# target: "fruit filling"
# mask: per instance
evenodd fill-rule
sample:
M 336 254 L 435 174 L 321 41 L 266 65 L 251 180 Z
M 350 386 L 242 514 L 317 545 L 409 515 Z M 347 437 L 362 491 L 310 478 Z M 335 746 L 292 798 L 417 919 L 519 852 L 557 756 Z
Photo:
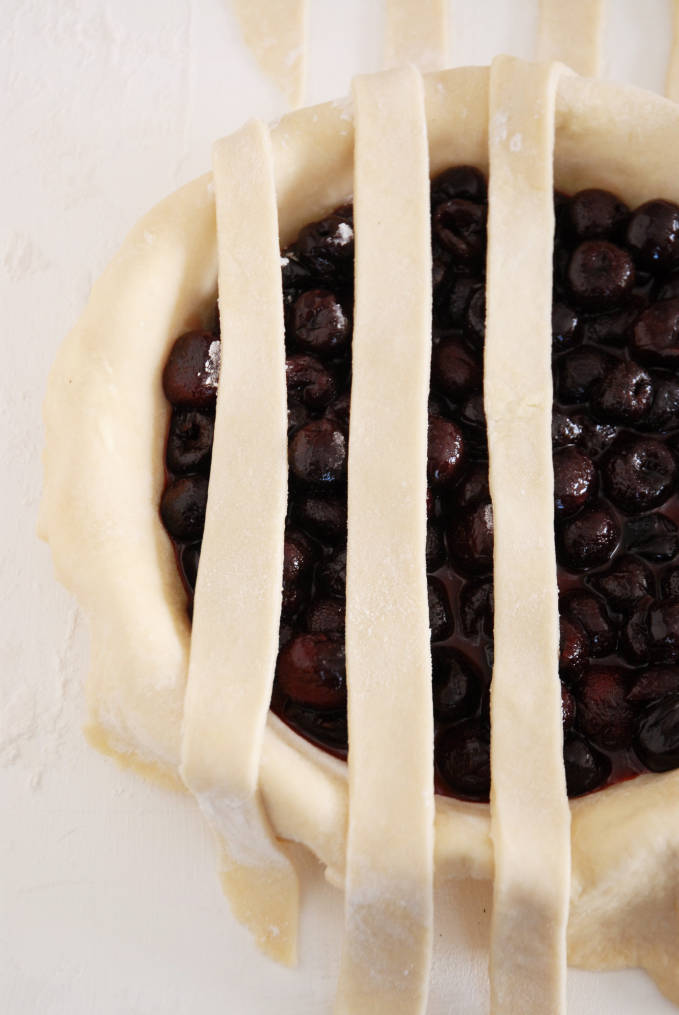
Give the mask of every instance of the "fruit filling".
M 577 796 L 642 772 L 679 767 L 679 376 L 679 206 L 653 199 L 633 212 L 614 194 L 589 188 L 569 197 L 556 192 L 552 331 L 554 503 L 561 633 L 560 656 L 565 769 L 569 796 Z M 490 788 L 489 707 L 493 654 L 493 527 L 483 395 L 487 181 L 477 169 L 458 165 L 432 180 L 433 336 L 429 421 L 426 560 L 432 647 L 436 790 L 467 800 L 487 801 Z M 338 757 L 347 756 L 347 728 L 344 638 L 346 570 L 347 468 L 350 414 L 354 217 L 348 204 L 305 228 L 281 256 L 287 356 L 289 497 L 285 536 L 280 642 L 271 707 L 297 733 Z M 160 507 L 162 521 L 174 545 L 191 612 L 205 516 L 220 356 L 219 328 L 186 333 L 176 340 L 164 369 L 162 386 L 173 408 L 166 449 L 166 483 Z

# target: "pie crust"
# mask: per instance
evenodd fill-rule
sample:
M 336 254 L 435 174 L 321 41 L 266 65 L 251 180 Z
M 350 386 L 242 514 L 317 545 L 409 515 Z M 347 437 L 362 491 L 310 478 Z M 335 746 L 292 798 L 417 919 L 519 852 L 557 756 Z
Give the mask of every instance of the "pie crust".
M 490 953 L 492 1009 L 498 1011 L 544 1012 L 565 1010 L 566 932 L 570 868 L 569 816 L 563 760 L 561 689 L 558 671 L 559 641 L 551 429 L 552 417 L 552 256 L 554 229 L 554 186 L 553 175 L 556 89 L 564 68 L 557 64 L 525 64 L 507 57 L 497 57 L 490 70 L 488 232 L 484 385 L 494 537 L 494 655 L 491 691 L 491 774 L 490 816 L 494 855 L 493 902 Z
M 87 686 L 90 738 L 95 745 L 144 773 L 181 784 L 178 777 L 191 632 L 172 548 L 159 520 L 158 505 L 163 485 L 163 451 L 170 411 L 162 392 L 160 372 L 175 336 L 208 320 L 216 299 L 217 259 L 213 182 L 209 174 L 182 188 L 144 216 L 95 286 L 87 309 L 63 346 L 51 374 L 45 406 L 45 488 L 41 511 L 41 532 L 50 541 L 58 575 L 83 605 L 91 621 L 92 660 Z M 645 776 L 570 802 L 572 862 L 568 924 L 568 961 L 588 969 L 644 966 L 667 995 L 679 1005 L 679 964 L 676 960 L 679 868 L 679 771 Z M 679 154 L 679 110 L 668 101 L 640 90 L 565 74 L 559 77 L 556 95 L 554 185 L 570 193 L 589 185 L 613 190 L 632 206 L 659 195 L 679 202 L 675 168 Z M 304 843 L 321 859 L 332 882 L 343 887 L 352 849 L 347 852 L 348 802 L 347 767 L 301 739 L 269 712 L 263 737 L 258 785 L 265 816 L 278 837 Z M 354 126 L 351 102 L 342 101 L 291 113 L 270 130 L 281 245 L 292 242 L 301 226 L 340 206 L 353 191 Z M 463 67 L 423 78 L 431 176 L 453 164 L 468 163 L 488 171 L 489 70 Z M 434 854 L 437 878 L 492 878 L 494 859 L 489 806 L 436 797 Z M 493 498 L 499 500 L 506 477 L 495 474 Z M 527 841 L 526 871 L 530 872 L 533 846 Z M 506 96 L 510 117 L 518 99 Z

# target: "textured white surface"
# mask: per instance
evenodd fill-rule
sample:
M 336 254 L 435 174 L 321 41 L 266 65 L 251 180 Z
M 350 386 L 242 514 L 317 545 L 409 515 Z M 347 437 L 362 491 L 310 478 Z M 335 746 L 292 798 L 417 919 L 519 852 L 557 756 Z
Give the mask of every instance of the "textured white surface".
M 0 570 L 3 592 L 0 653 L 0 999 L 6 1015 L 194 1015 L 312 1014 L 327 1010 L 335 989 L 341 933 L 341 899 L 311 863 L 304 881 L 300 968 L 281 970 L 257 954 L 245 932 L 233 922 L 216 882 L 213 845 L 191 800 L 145 784 L 87 748 L 80 731 L 83 714 L 82 679 L 87 663 L 86 627 L 67 594 L 54 582 L 48 551 L 34 537 L 40 482 L 40 402 L 54 352 L 86 301 L 87 290 L 138 216 L 160 197 L 209 167 L 211 142 L 253 115 L 271 119 L 283 111 L 282 101 L 242 46 L 225 0 L 1 0 L 0 16 L 0 135 L 3 141 L 0 195 L 0 304 L 3 310 L 0 404 L 2 480 Z M 441 902 L 430 1015 L 456 1010 L 481 1015 L 488 1009 L 485 979 L 488 895 L 484 886 L 464 886 Z M 351 73 L 377 69 L 380 50 L 378 5 L 372 0 L 312 0 L 309 99 L 315 102 L 347 91 Z M 661 89 L 669 45 L 669 0 L 615 0 L 606 37 L 606 65 L 611 77 Z M 456 63 L 485 63 L 499 50 L 530 56 L 535 7 L 515 0 L 456 0 L 451 17 L 451 52 Z M 677 1011 L 637 972 L 595 975 L 570 971 L 570 1010 L 579 1015 L 658 1015 Z

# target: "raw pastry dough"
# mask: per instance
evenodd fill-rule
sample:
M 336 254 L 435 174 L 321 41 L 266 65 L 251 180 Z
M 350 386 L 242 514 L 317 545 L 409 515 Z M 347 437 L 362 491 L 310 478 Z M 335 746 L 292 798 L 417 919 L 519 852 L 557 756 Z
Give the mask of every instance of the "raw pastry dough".
M 431 342 L 431 260 L 428 153 L 422 81 L 414 67 L 354 80 L 356 131 L 355 178 L 356 288 L 352 359 L 351 423 L 349 457 L 346 644 L 349 728 L 349 822 L 345 881 L 346 924 L 337 1015 L 369 1015 L 377 1011 L 416 1015 L 426 1006 L 432 939 L 433 905 L 433 728 L 430 645 L 425 556 L 426 524 L 427 415 Z
M 251 928 L 262 948 L 288 964 L 295 956 L 298 887 L 294 868 L 274 840 L 259 797 L 258 781 L 262 740 L 271 697 L 277 654 L 282 591 L 283 539 L 287 501 L 287 407 L 281 274 L 273 164 L 268 127 L 255 120 L 216 146 L 213 159 L 219 259 L 219 302 L 222 350 L 207 512 L 195 598 L 188 679 L 183 722 L 182 776 L 223 841 L 222 879 L 237 916 Z
M 538 26 L 537 59 L 543 61 L 560 60 L 579 73 L 588 76 L 595 76 L 600 73 L 602 57 L 602 41 L 604 17 L 604 0 L 540 0 L 540 13 Z
M 91 620 L 92 658 L 87 695 L 94 739 L 124 760 L 177 778 L 189 636 L 184 597 L 171 545 L 160 525 L 157 509 L 163 485 L 163 457 L 169 414 L 160 382 L 163 365 L 176 335 L 207 320 L 214 306 L 216 283 L 215 207 L 209 178 L 203 177 L 169 197 L 138 224 L 96 286 L 84 315 L 60 351 L 50 377 L 45 409 L 46 449 L 41 529 L 49 538 L 58 574 L 79 598 Z M 646 967 L 669 996 L 679 1003 L 677 883 L 679 876 L 679 772 L 642 777 L 572 802 L 572 885 L 568 935 L 569 959 L 588 968 Z M 673 103 L 641 90 L 567 75 L 559 80 L 556 109 L 555 185 L 569 192 L 591 185 L 612 189 L 632 206 L 659 195 L 679 202 L 679 110 Z M 263 737 L 259 786 L 266 813 L 277 836 L 306 843 L 321 859 L 334 883 L 344 883 L 347 816 L 347 767 L 303 741 L 270 714 Z M 344 100 L 288 115 L 271 132 L 281 244 L 292 242 L 301 226 L 328 213 L 352 195 L 353 137 L 352 106 Z M 431 174 L 458 163 L 488 167 L 488 70 L 480 67 L 441 72 L 424 79 Z M 453 877 L 493 877 L 488 806 L 436 798 L 435 863 L 441 881 Z M 407 814 L 398 829 L 407 833 Z
M 240 25 L 244 40 L 262 69 L 283 92 L 292 108 L 299 106 L 303 103 L 306 77 L 308 20 L 308 0 L 231 0 L 235 15 Z
M 559 632 L 554 523 L 551 426 L 552 414 L 551 344 L 552 260 L 554 225 L 553 186 L 554 112 L 558 65 L 529 65 L 505 56 L 494 61 L 490 77 L 490 149 L 486 333 L 484 375 L 484 397 L 489 443 L 489 473 L 494 519 L 494 659 L 491 692 L 491 833 L 494 849 L 494 883 L 491 934 L 491 1010 L 526 1015 L 555 1015 L 565 1010 L 566 927 L 570 879 L 569 816 L 562 752 L 561 688 L 558 670 Z
M 672 0 L 672 42 L 665 86 L 666 96 L 674 101 L 679 101 L 679 0 Z
M 435 70 L 448 65 L 448 0 L 386 0 L 385 68 L 401 66 L 412 62 L 424 70 Z

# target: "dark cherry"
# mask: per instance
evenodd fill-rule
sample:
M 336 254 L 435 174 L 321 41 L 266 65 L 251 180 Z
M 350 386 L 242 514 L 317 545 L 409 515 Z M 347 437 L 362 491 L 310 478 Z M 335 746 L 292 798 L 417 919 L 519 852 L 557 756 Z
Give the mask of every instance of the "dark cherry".
M 656 301 L 662 301 L 679 298 L 679 272 L 675 270 L 668 276 L 663 281 L 656 293 Z
M 463 653 L 451 648 L 435 648 L 432 653 L 432 692 L 434 713 L 437 720 L 449 722 L 472 717 L 476 710 L 481 699 L 482 680 L 478 667 Z
M 474 268 L 482 263 L 486 244 L 486 207 L 461 198 L 456 198 L 437 205 L 432 217 L 432 230 L 435 237 L 450 253 L 454 263 Z
M 322 588 L 330 594 L 341 598 L 345 596 L 346 590 L 346 549 L 341 549 L 335 551 L 320 564 L 317 570 L 317 579 Z
M 349 271 L 353 268 L 354 246 L 354 235 L 352 216 L 339 210 L 321 220 L 304 227 L 299 234 L 296 246 L 305 261 L 320 278 L 339 271 Z
M 460 420 L 464 424 L 473 432 L 473 440 L 478 444 L 485 447 L 487 442 L 485 413 L 483 395 L 480 393 L 473 395 L 465 401 L 460 410 Z
M 313 569 L 315 554 L 310 542 L 302 533 L 292 530 L 286 530 L 284 541 L 283 581 L 284 585 L 295 585 L 310 580 Z
M 560 621 L 559 671 L 561 678 L 570 684 L 583 672 L 589 653 L 589 643 L 585 632 L 580 624 L 562 615 Z
M 303 426 L 310 420 L 310 412 L 304 405 L 292 398 L 288 398 L 287 407 L 287 434 L 289 439 Z
M 575 697 L 562 682 L 561 689 L 562 722 L 564 733 L 573 727 L 575 721 L 577 709 Z
M 601 240 L 586 240 L 575 249 L 571 257 L 567 274 L 570 291 L 577 304 L 585 309 L 602 311 L 611 309 L 621 304 L 634 287 L 635 275 L 633 262 L 627 251 L 609 242 Z
M 673 203 L 665 200 L 652 200 L 642 205 L 634 211 L 628 223 L 626 235 L 627 245 L 634 255 L 635 259 L 640 266 L 650 271 L 669 269 L 679 257 L 679 207 Z
M 456 795 L 482 801 L 487 800 L 490 792 L 490 742 L 489 731 L 484 723 L 476 719 L 469 719 L 458 723 L 442 731 L 435 740 L 435 760 L 439 773 Z
M 459 605 L 461 622 L 464 633 L 468 639 L 477 641 L 483 632 L 487 637 L 492 637 L 493 625 L 493 582 L 489 577 L 480 579 L 470 579 L 463 584 L 459 594 Z
M 160 512 L 163 523 L 169 535 L 179 542 L 192 542 L 202 538 L 207 501 L 208 481 L 206 477 L 201 475 L 192 475 L 182 477 L 169 484 L 163 493 L 160 504 Z
M 632 704 L 648 704 L 670 693 L 679 693 L 679 667 L 665 666 L 667 667 L 654 667 L 644 670 L 636 679 L 631 689 L 628 693 L 627 698 Z
M 442 567 L 446 560 L 446 554 L 443 536 L 439 525 L 434 522 L 430 522 L 427 526 L 426 542 L 425 551 L 427 572 L 431 573 Z
M 464 440 L 460 428 L 453 422 L 434 415 L 429 415 L 427 476 L 433 487 L 442 487 L 449 486 L 455 482 L 459 476 L 464 463 Z
M 577 420 L 566 414 L 554 408 L 552 415 L 552 443 L 555 448 L 569 445 L 577 442 L 582 434 L 582 426 Z
M 306 603 L 308 599 L 309 591 L 308 587 L 303 585 L 291 584 L 284 584 L 282 591 L 281 616 L 283 622 L 292 622 L 295 617 Z
M 643 419 L 649 412 L 653 399 L 653 385 L 650 375 L 641 367 L 632 361 L 617 361 L 609 366 L 600 382 L 595 385 L 592 392 L 592 406 L 601 417 L 608 421 L 633 424 Z
M 558 243 L 553 250 L 553 294 L 558 293 L 566 297 L 570 301 L 571 297 L 567 290 L 567 274 L 570 257 L 570 248 L 564 245 Z
M 313 356 L 297 354 L 286 358 L 286 378 L 288 397 L 298 400 L 312 410 L 321 410 L 326 408 L 336 396 L 336 386 L 333 377 L 323 365 Z
M 306 615 L 306 628 L 311 633 L 331 633 L 344 634 L 345 628 L 345 600 L 336 598 L 322 598 L 314 600 L 307 610 Z
M 638 514 L 660 505 L 670 496 L 676 484 L 677 466 L 673 455 L 663 442 L 655 438 L 624 434 L 619 437 L 606 454 L 601 470 L 604 486 L 613 503 L 627 513 Z
M 427 520 L 430 520 L 434 515 L 438 513 L 438 500 L 431 486 L 427 486 L 426 493 L 426 514 Z
M 648 614 L 650 604 L 654 601 L 649 597 L 645 597 L 636 604 L 634 609 L 630 614 L 621 632 L 621 646 L 623 654 L 629 661 L 637 665 L 649 662 L 649 647 Z
M 312 493 L 295 498 L 294 505 L 294 513 L 299 524 L 318 538 L 327 540 L 333 544 L 346 539 L 347 521 L 347 507 L 345 499 L 341 497 L 318 496 Z
M 625 627 L 623 633 L 623 647 L 628 658 L 636 664 L 647 663 L 656 664 L 673 663 L 679 660 L 679 598 L 664 600 L 645 599 L 640 602 Z
M 459 402 L 481 388 L 481 366 L 459 339 L 447 338 L 436 343 L 432 351 L 432 380 L 436 388 L 453 401 Z
M 674 565 L 665 570 L 661 578 L 661 592 L 663 598 L 679 597 L 679 566 Z
M 348 432 L 350 420 L 350 392 L 346 392 L 341 395 L 326 409 L 325 417 L 338 423 L 344 430 Z
M 214 428 L 214 417 L 211 413 L 190 409 L 175 409 L 172 414 L 166 452 L 167 469 L 176 474 L 209 470 L 211 458 Z
M 289 453 L 289 460 L 291 471 L 296 478 L 306 484 L 319 487 L 329 488 L 343 481 L 346 475 L 347 453 L 347 441 L 343 431 L 338 425 L 327 419 L 311 421 L 299 430 L 290 442 Z
M 575 731 L 571 731 L 566 736 L 564 742 L 564 762 L 568 796 L 575 797 L 588 793 L 602 786 L 608 779 L 611 773 L 611 763 L 607 756 L 597 750 Z
M 441 323 L 438 318 L 445 315 L 445 306 L 443 300 L 443 295 L 446 289 L 446 283 L 449 276 L 449 271 L 451 260 L 451 256 L 449 252 L 433 239 L 432 244 L 432 285 L 435 298 L 435 303 L 433 309 L 437 316 L 437 323 Z
M 452 517 L 447 530 L 447 542 L 449 553 L 458 571 L 465 576 L 485 575 L 491 571 L 493 560 L 493 519 L 492 506 L 489 501 L 483 501 L 471 507 L 460 511 Z
M 346 707 L 346 686 L 344 637 L 332 634 L 301 634 L 294 638 L 280 651 L 276 667 L 276 682 L 278 691 L 298 703 L 320 709 L 340 709 Z
M 560 596 L 560 609 L 568 617 L 579 624 L 587 636 L 590 656 L 599 657 L 606 656 L 615 650 L 617 639 L 617 633 L 609 618 L 603 605 L 598 598 L 585 590 L 575 589 Z
M 606 313 L 593 314 L 584 318 L 582 322 L 582 337 L 585 342 L 597 344 L 620 346 L 628 344 L 634 328 L 639 317 L 648 305 L 648 299 L 634 292 L 628 299 L 623 307 Z
M 200 558 L 201 550 L 201 543 L 193 543 L 183 547 L 180 554 L 181 567 L 187 584 L 191 590 L 195 589 Z
M 666 771 L 679 766 L 679 692 L 667 695 L 641 715 L 635 740 L 635 750 L 640 759 L 649 770 L 656 772 Z
M 286 305 L 290 304 L 302 290 L 313 286 L 313 277 L 309 266 L 303 262 L 298 253 L 292 249 L 286 249 L 281 256 L 281 262 L 282 282 Z
M 629 612 L 639 600 L 650 594 L 653 588 L 653 575 L 648 565 L 641 559 L 629 554 L 624 554 L 616 558 L 607 570 L 588 576 L 587 582 L 597 592 L 604 597 L 612 609 L 619 612 Z
M 571 446 L 556 452 L 553 457 L 554 477 L 554 498 L 555 508 L 558 514 L 565 517 L 575 513 L 584 505 L 593 492 L 596 473 L 591 459 L 576 447 Z
M 679 363 L 679 297 L 654 304 L 644 311 L 638 319 L 633 331 L 631 347 L 636 358 L 645 363 L 676 368 Z
M 330 711 L 318 711 L 314 708 L 307 708 L 292 701 L 286 701 L 281 709 L 286 722 L 308 739 L 320 746 L 344 753 L 348 749 L 347 710 Z
M 433 207 L 443 202 L 459 198 L 471 201 L 485 202 L 487 189 L 485 177 L 477 168 L 463 165 L 450 168 L 433 179 L 431 185 L 431 200 Z
M 587 346 L 572 350 L 559 359 L 557 366 L 557 387 L 560 403 L 569 404 L 586 402 L 594 385 L 601 380 L 612 361 L 612 357 L 601 350 Z
M 555 247 L 560 246 L 563 241 L 564 235 L 569 227 L 569 205 L 571 198 L 568 194 L 554 188 L 553 197 L 556 231 Z
M 644 422 L 646 428 L 657 432 L 675 430 L 679 425 L 679 379 L 673 376 L 663 375 L 656 375 L 653 380 L 654 394 L 650 410 Z
M 674 559 L 679 551 L 679 533 L 676 525 L 671 519 L 658 512 L 630 519 L 625 522 L 623 540 L 626 549 L 637 554 L 652 563 L 657 562 L 668 562 Z
M 613 514 L 603 500 L 587 504 L 575 517 L 566 519 L 561 526 L 559 542 L 559 557 L 565 566 L 575 571 L 585 571 L 602 565 L 608 562 L 617 547 L 620 537 L 619 526 Z
M 317 289 L 305 292 L 299 296 L 294 305 L 292 320 L 293 333 L 299 347 L 305 351 L 323 357 L 327 357 L 341 354 L 346 346 L 350 335 L 350 322 L 343 310 L 342 306 L 333 293 L 326 290 Z
M 629 208 L 615 195 L 608 191 L 594 188 L 578 191 L 571 199 L 568 206 L 570 226 L 575 236 L 581 240 L 597 238 L 602 239 L 615 239 L 623 227 L 629 214 Z
M 451 499 L 458 508 L 464 508 L 490 501 L 488 466 L 486 462 L 475 462 L 470 464 L 462 479 L 452 492 Z
M 596 459 L 612 444 L 619 432 L 619 428 L 609 423 L 598 422 L 589 417 L 577 413 L 573 418 L 580 428 L 581 433 L 577 440 L 578 445 L 585 451 L 590 458 Z
M 570 306 L 562 302 L 556 301 L 552 307 L 552 338 L 553 352 L 557 354 L 572 348 L 579 344 L 582 338 L 578 313 Z
M 447 591 L 444 584 L 439 578 L 429 575 L 427 579 L 429 619 L 432 642 L 443 641 L 453 634 L 453 619 Z
M 162 379 L 165 396 L 172 405 L 198 409 L 213 408 L 215 403 L 219 376 L 221 342 L 212 333 L 205 331 L 191 331 L 182 335 L 175 341 L 165 365 Z
M 606 750 L 622 749 L 631 746 L 635 728 L 635 708 L 626 700 L 630 684 L 630 673 L 616 666 L 590 666 L 580 679 L 575 688 L 579 729 L 591 742 Z
M 477 276 L 460 274 L 455 268 L 451 269 L 450 286 L 447 292 L 447 307 L 448 319 L 452 325 L 459 328 L 463 325 L 470 300 L 477 290 L 483 287 L 479 285 Z
M 479 285 L 472 295 L 467 308 L 464 331 L 466 338 L 473 348 L 479 351 L 483 348 L 485 337 L 486 299 L 485 286 Z
M 671 663 L 679 660 L 679 598 L 653 601 L 649 606 L 648 613 L 648 639 L 649 661 L 653 663 Z

